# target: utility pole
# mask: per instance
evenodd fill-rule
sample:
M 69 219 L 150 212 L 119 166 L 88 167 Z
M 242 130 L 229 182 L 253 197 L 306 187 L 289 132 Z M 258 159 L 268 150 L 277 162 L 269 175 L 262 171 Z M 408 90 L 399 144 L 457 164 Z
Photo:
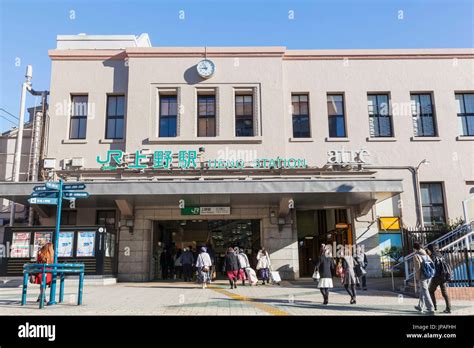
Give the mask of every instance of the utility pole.
M 22 85 L 22 92 L 21 94 L 20 105 L 19 124 L 17 132 L 17 137 L 15 149 L 13 168 L 13 182 L 19 182 L 21 157 L 24 123 L 24 118 L 26 99 L 26 92 L 31 89 L 32 70 L 32 66 L 28 64 L 25 76 L 26 80 Z M 10 221 L 9 225 L 13 226 L 15 218 L 15 203 L 11 200 Z

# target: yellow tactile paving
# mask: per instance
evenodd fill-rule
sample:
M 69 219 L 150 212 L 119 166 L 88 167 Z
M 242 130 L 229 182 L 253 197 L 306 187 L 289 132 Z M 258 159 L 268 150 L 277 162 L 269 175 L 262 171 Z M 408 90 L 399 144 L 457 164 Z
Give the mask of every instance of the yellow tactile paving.
M 208 288 L 214 291 L 229 297 L 236 300 L 251 304 L 253 306 L 269 314 L 277 316 L 286 316 L 291 314 L 285 311 L 279 309 L 272 306 L 257 302 L 254 299 L 233 293 L 223 289 L 210 286 Z

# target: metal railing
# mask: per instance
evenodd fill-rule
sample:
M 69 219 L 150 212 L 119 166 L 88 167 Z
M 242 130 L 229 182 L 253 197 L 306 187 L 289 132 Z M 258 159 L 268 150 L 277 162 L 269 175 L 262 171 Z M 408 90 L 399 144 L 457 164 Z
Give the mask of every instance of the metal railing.
M 443 253 L 448 255 L 447 260 L 453 269 L 454 271 L 464 261 L 467 268 L 463 271 L 459 268 L 458 274 L 454 273 L 454 279 L 458 279 L 459 281 L 453 280 L 451 284 L 457 284 L 465 281 L 469 284 L 472 284 L 472 248 L 471 246 L 474 233 L 473 231 L 474 221 L 471 221 L 440 237 L 424 245 L 423 248 L 436 244 Z M 392 286 L 395 291 L 393 276 L 394 269 L 400 268 L 403 265 L 405 277 L 404 282 L 405 287 L 414 277 L 414 251 L 408 255 L 404 257 L 402 261 L 392 267 L 391 266 Z M 416 292 L 416 284 L 414 281 L 415 290 Z M 466 277 L 461 279 L 464 275 Z
M 23 268 L 23 284 L 21 304 L 22 306 L 26 305 L 28 283 L 29 275 L 41 274 L 42 276 L 40 285 L 42 290 L 40 296 L 39 307 L 41 310 L 44 306 L 47 278 L 47 274 L 52 274 L 54 277 L 59 276 L 60 282 L 59 303 L 63 302 L 64 298 L 64 282 L 66 274 L 75 274 L 79 275 L 78 298 L 77 304 L 82 305 L 83 286 L 84 274 L 84 264 L 68 264 L 64 263 L 56 264 L 35 264 L 25 264 Z M 50 299 L 50 303 L 55 303 L 55 299 Z

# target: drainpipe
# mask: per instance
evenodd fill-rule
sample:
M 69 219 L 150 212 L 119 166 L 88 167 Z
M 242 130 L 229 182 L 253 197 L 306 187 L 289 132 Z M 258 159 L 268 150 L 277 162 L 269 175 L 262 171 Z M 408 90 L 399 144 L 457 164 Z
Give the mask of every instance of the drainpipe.
M 415 200 L 416 212 L 417 223 L 416 224 L 417 227 L 423 227 L 422 213 L 421 210 L 420 193 L 418 175 L 418 171 L 419 165 L 418 167 L 408 166 L 366 166 L 365 168 L 371 169 L 384 170 L 406 170 L 411 171 L 413 184 Z
M 17 138 L 15 148 L 14 160 L 13 167 L 13 182 L 19 182 L 20 171 L 21 155 L 23 135 L 24 123 L 24 118 L 26 99 L 26 92 L 31 89 L 32 70 L 32 66 L 28 64 L 25 75 L 26 81 L 22 85 L 22 90 L 21 94 L 20 105 L 19 124 L 17 132 Z M 10 217 L 10 221 L 9 226 L 13 226 L 15 218 L 15 205 L 14 201 L 11 201 Z

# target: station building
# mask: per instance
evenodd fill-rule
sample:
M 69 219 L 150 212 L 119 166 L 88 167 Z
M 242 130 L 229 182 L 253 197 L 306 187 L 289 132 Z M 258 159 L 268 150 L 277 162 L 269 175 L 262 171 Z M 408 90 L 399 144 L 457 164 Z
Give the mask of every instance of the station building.
M 474 194 L 474 53 L 471 49 L 300 50 L 291 50 L 284 47 L 152 47 L 146 33 L 139 36 L 57 36 L 57 48 L 49 51 L 52 66 L 45 148 L 41 164 L 45 180 L 61 178 L 67 182 L 84 182 L 91 197 L 64 204 L 62 227 L 70 231 L 91 233 L 90 226 L 107 225 L 107 234 L 96 240 L 97 248 L 105 248 L 110 270 L 121 281 L 148 281 L 160 277 L 157 256 L 166 246 L 179 248 L 211 244 L 219 258 L 229 246 L 241 246 L 252 256 L 262 245 L 269 251 L 273 269 L 278 270 L 285 280 L 311 276 L 321 243 L 363 245 L 369 261 L 369 277 L 382 277 L 384 256 L 389 247 L 400 248 L 402 229 L 448 223 L 463 216 L 462 202 Z M 37 182 L 15 183 L 5 182 L 0 185 L 0 197 L 25 204 Z M 52 207 L 34 205 L 37 226 L 54 226 L 55 211 Z M 83 246 L 89 233 L 72 239 Z M 73 257 L 88 256 L 75 247 Z

